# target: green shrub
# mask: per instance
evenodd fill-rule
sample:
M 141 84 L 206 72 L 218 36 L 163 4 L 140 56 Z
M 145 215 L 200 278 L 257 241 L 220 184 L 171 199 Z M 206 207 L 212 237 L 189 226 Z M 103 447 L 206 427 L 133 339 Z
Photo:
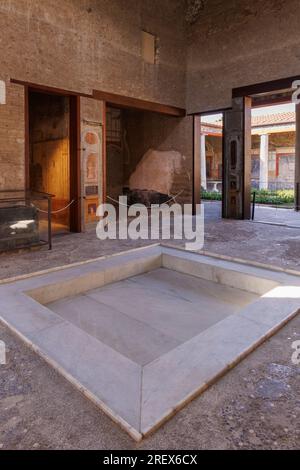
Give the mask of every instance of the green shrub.
M 255 189 L 252 189 L 252 196 L 255 191 L 256 197 L 256 203 L 267 204 L 281 205 L 286 204 L 294 204 L 294 190 L 290 189 L 282 190 L 267 190 L 263 189 L 259 190 Z
M 256 203 L 276 205 L 285 205 L 290 204 L 291 206 L 294 202 L 294 190 L 292 189 L 280 190 L 252 189 L 251 193 L 253 198 L 254 191 L 256 195 Z M 202 190 L 201 194 L 201 198 L 205 200 L 222 201 L 222 194 L 217 192 L 211 191 L 206 191 Z
M 222 200 L 222 194 L 217 192 L 211 191 L 204 191 L 204 189 L 201 193 L 201 198 L 205 200 L 215 200 L 219 201 Z

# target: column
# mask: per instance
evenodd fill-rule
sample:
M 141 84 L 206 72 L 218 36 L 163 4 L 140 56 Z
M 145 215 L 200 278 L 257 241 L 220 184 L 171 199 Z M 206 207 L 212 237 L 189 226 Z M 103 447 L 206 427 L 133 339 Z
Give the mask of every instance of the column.
M 207 186 L 206 167 L 206 151 L 205 142 L 206 138 L 205 134 L 201 134 L 201 142 L 200 147 L 201 157 L 201 187 L 205 190 L 207 190 Z
M 224 168 L 222 210 L 222 215 L 224 218 L 239 219 L 249 219 L 251 215 L 251 97 L 237 97 L 232 99 L 232 108 L 223 112 L 224 120 L 224 135 L 223 139 L 224 143 Z
M 300 103 L 295 106 L 296 110 L 296 134 L 295 155 L 295 209 L 296 211 L 300 211 Z
M 259 185 L 259 189 L 268 189 L 268 166 L 269 144 L 269 138 L 268 134 L 265 134 L 260 136 L 260 166 Z

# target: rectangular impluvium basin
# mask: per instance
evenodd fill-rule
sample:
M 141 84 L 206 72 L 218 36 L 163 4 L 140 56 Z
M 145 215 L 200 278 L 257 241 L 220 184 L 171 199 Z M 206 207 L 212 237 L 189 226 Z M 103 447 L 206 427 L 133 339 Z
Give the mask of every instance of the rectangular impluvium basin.
M 0 313 L 2 320 L 16 332 L 41 355 L 90 398 L 137 440 L 154 430 L 183 406 L 296 314 L 300 305 L 300 277 L 286 273 L 156 245 L 40 274 L 0 286 Z

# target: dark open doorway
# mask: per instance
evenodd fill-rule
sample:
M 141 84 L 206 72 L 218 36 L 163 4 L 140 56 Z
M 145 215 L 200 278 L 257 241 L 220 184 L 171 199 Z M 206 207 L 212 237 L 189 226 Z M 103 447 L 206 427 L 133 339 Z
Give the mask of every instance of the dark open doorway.
M 106 201 L 113 204 L 119 208 L 119 196 L 126 196 L 128 205 L 139 203 L 149 207 L 153 204 L 160 204 L 175 201 L 179 203 L 190 202 L 191 196 L 190 177 L 185 167 L 185 157 L 183 156 L 182 133 L 185 128 L 185 114 L 184 110 L 163 105 L 124 97 L 116 97 L 112 95 L 106 103 L 104 142 L 104 179 L 103 184 Z

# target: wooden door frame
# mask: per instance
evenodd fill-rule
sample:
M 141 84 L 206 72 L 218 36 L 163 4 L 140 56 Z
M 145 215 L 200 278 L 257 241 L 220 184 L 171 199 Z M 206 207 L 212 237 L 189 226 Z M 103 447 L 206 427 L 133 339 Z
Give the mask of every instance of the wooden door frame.
M 75 201 L 70 208 L 70 232 L 81 232 L 82 225 L 81 208 L 81 150 L 80 115 L 80 96 L 69 95 L 70 110 L 69 115 L 70 124 L 69 128 L 70 148 L 70 199 Z
M 176 118 L 181 118 L 186 117 L 186 110 L 182 108 L 177 107 L 130 97 L 124 95 L 120 95 L 99 90 L 93 90 L 92 98 L 96 99 L 102 103 L 103 116 L 102 135 L 102 183 L 103 187 L 102 192 L 103 203 L 106 203 L 107 193 L 107 177 L 106 173 L 107 169 L 107 156 L 106 133 L 106 125 L 107 109 L 108 107 L 120 109 L 127 109 L 159 114 Z
M 102 112 L 103 110 L 102 119 L 103 119 L 102 124 L 102 203 L 104 204 L 106 203 L 107 195 L 107 173 L 106 175 L 107 169 L 107 155 L 106 134 L 106 130 L 107 122 L 106 124 L 107 114 L 107 103 L 106 101 L 102 101 Z
M 194 115 L 193 118 L 193 180 L 192 197 L 193 215 L 196 215 L 196 211 L 197 205 L 201 203 L 201 145 L 200 141 L 201 129 L 201 115 Z
M 24 86 L 25 132 L 25 188 L 30 190 L 30 173 L 29 169 L 30 159 L 29 157 L 30 153 L 29 116 L 29 96 L 30 92 L 45 94 L 61 95 L 69 98 L 70 107 L 69 114 L 69 130 L 70 152 L 70 199 L 76 201 L 71 205 L 70 212 L 70 232 L 81 232 L 82 225 L 81 208 L 81 172 L 80 119 L 80 95 L 69 91 L 21 82 L 11 81 Z

